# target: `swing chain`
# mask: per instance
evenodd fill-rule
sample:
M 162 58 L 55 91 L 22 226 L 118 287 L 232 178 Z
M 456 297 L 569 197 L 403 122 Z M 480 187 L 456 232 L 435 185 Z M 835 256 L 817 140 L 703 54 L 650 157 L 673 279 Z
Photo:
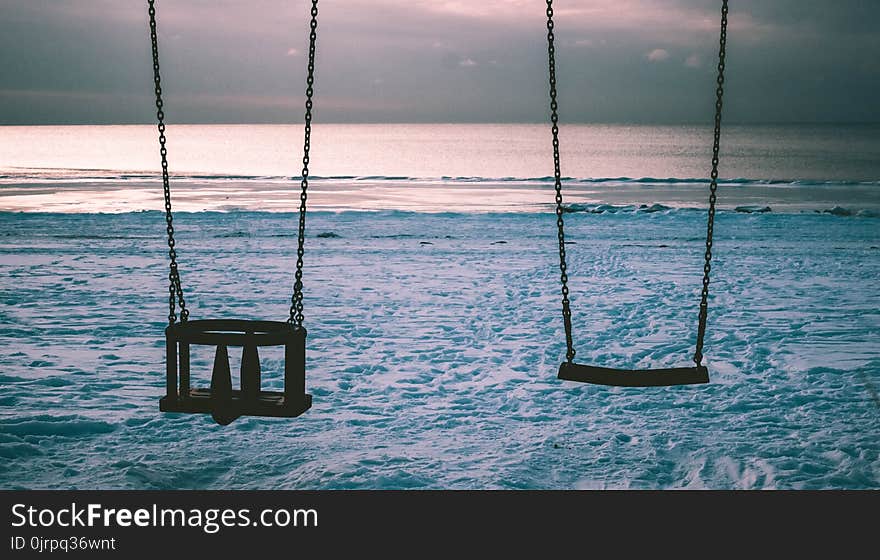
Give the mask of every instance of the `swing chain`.
M 717 186 L 722 114 L 724 86 L 724 77 L 728 20 L 728 0 L 723 0 L 722 4 L 718 70 L 717 78 L 712 165 L 710 177 L 710 189 L 705 258 L 699 314 L 698 330 L 694 360 L 697 366 L 702 365 L 704 340 L 707 325 L 708 309 L 708 298 L 711 266 Z
M 550 106 L 551 111 L 552 133 L 556 211 L 557 220 L 560 267 L 560 275 L 562 287 L 562 309 L 566 339 L 566 358 L 569 363 L 573 362 L 576 352 L 573 344 L 566 255 L 564 229 L 562 187 L 559 138 L 557 90 L 555 56 L 555 41 L 552 0 L 546 0 L 547 30 L 549 66 Z
M 312 0 L 309 41 L 308 66 L 305 111 L 304 140 L 301 179 L 301 187 L 298 232 L 298 243 L 294 290 L 291 298 L 290 315 L 287 322 L 296 330 L 302 329 L 304 320 L 303 309 L 303 264 L 307 195 L 309 180 L 310 147 L 314 84 L 314 77 L 317 31 L 318 0 Z
M 152 48 L 153 70 L 159 138 L 164 196 L 166 228 L 167 232 L 170 262 L 169 269 L 169 324 L 173 325 L 178 319 L 175 304 L 175 295 L 180 309 L 180 322 L 188 321 L 189 312 L 186 307 L 183 290 L 182 290 L 175 243 L 168 167 L 163 104 L 160 72 L 155 0 L 148 0 L 148 6 L 150 33 Z

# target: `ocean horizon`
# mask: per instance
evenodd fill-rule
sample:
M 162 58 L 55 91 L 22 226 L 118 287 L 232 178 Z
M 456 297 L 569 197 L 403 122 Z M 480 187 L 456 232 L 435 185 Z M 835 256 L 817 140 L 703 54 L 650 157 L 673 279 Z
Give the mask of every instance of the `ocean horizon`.
M 536 124 L 356 124 L 352 125 L 316 124 L 313 132 L 311 166 L 311 210 L 500 211 L 543 211 L 552 205 L 552 158 L 547 126 Z M 152 125 L 0 127 L 0 211 L 120 212 L 162 209 L 156 130 Z M 722 209 L 759 205 L 779 211 L 825 211 L 839 207 L 851 213 L 880 211 L 880 125 L 763 125 L 727 127 L 722 145 L 720 203 Z M 560 130 L 566 201 L 581 205 L 700 207 L 706 206 L 711 134 L 709 126 L 567 125 Z M 300 125 L 170 125 L 167 132 L 176 209 L 183 211 L 294 211 L 299 199 L 288 192 L 299 183 L 302 135 Z

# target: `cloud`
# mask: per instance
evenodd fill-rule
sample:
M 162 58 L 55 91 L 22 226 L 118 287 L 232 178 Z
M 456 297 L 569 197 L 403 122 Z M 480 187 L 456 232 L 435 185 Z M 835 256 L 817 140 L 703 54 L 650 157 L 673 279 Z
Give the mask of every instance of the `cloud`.
M 318 49 L 318 117 L 323 122 L 545 121 L 547 56 L 545 0 L 348 0 L 320 5 Z M 701 122 L 706 112 L 705 73 L 717 57 L 720 2 L 715 0 L 580 0 L 556 3 L 556 31 L 560 84 L 566 120 L 586 122 Z M 105 122 L 152 122 L 155 110 L 149 98 L 153 88 L 145 5 L 135 0 L 92 0 L 80 2 L 0 0 L 0 93 L 0 123 Z M 729 34 L 730 78 L 736 85 L 728 104 L 730 120 L 880 121 L 880 105 L 873 94 L 880 85 L 876 23 L 880 15 L 880 3 L 861 0 L 739 0 L 731 5 Z M 170 117 L 179 122 L 288 122 L 299 118 L 302 99 L 306 68 L 299 60 L 308 52 L 308 0 L 194 0 L 161 4 L 159 30 L 163 77 Z M 385 79 L 385 87 L 373 85 L 376 75 Z M 93 102 L 93 95 L 107 95 L 105 102 Z
M 647 59 L 652 62 L 662 62 L 667 60 L 671 57 L 668 51 L 664 49 L 654 49 L 645 55 Z

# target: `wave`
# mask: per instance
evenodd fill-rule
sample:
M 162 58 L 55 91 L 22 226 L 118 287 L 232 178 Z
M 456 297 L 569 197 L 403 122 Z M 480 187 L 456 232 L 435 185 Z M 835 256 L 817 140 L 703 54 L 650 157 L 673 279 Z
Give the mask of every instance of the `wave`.
M 658 203 L 615 204 L 589 204 L 574 203 L 564 205 L 564 214 L 614 215 L 618 214 L 641 215 L 649 216 L 654 214 L 673 215 L 705 214 L 707 208 L 694 206 L 670 206 Z M 733 208 L 717 208 L 716 213 L 728 215 L 779 215 L 822 216 L 859 219 L 880 219 L 880 210 L 847 208 L 836 206 L 829 208 L 793 209 L 784 207 L 774 208 L 768 206 L 740 207 Z M 395 209 L 323 209 L 309 210 L 309 215 L 340 216 L 376 215 L 397 218 L 407 218 L 428 215 L 439 217 L 454 217 L 474 214 L 495 215 L 508 215 L 512 212 L 503 210 L 474 212 L 466 210 L 454 211 L 442 211 Z M 0 219 L 18 219 L 23 213 L 34 217 L 79 214 L 99 216 L 122 215 L 165 215 L 163 210 L 144 210 L 108 213 L 102 212 L 13 212 L 0 210 Z M 209 215 L 213 214 L 262 215 L 288 214 L 295 217 L 296 212 L 291 210 L 264 210 L 240 208 L 221 210 L 175 211 L 175 215 Z M 101 240 L 152 239 L 151 236 L 64 235 L 29 233 L 32 237 L 43 237 L 67 240 Z M 254 234 L 249 232 L 235 231 L 213 235 L 215 239 L 260 237 L 295 238 L 297 233 Z M 555 203 L 547 203 L 530 209 L 513 212 L 524 215 L 554 214 Z M 373 235 L 377 239 L 401 239 L 420 237 L 414 234 Z M 333 232 L 320 232 L 314 236 L 320 238 L 336 238 L 341 236 Z M 20 237 L 20 232 L 2 232 L 0 237 Z
M 675 207 L 657 203 L 649 204 L 645 203 L 620 205 L 606 204 L 588 204 L 573 203 L 564 205 L 563 213 L 607 214 L 628 213 L 648 214 L 659 213 L 694 212 L 706 212 L 705 208 L 683 206 Z M 815 209 L 808 211 L 800 210 L 793 213 L 801 214 L 807 213 L 818 214 L 826 214 L 841 217 L 874 218 L 880 217 L 880 211 L 869 209 L 855 209 L 835 206 L 831 208 Z M 790 210 L 774 211 L 770 206 L 758 205 L 748 205 L 744 206 L 738 206 L 732 209 L 718 209 L 717 213 L 761 214 L 778 213 L 792 213 Z
M 17 172 L 0 174 L 0 181 L 7 183 L 66 182 L 76 183 L 93 181 L 98 182 L 154 181 L 162 180 L 158 172 L 137 171 L 133 172 L 118 172 L 93 169 L 30 169 Z M 514 177 L 452 176 L 430 177 L 420 177 L 401 175 L 310 175 L 309 180 L 325 182 L 335 181 L 358 182 L 477 183 L 498 183 L 551 184 L 556 181 L 554 176 Z M 560 179 L 567 184 L 584 184 L 607 185 L 621 184 L 644 185 L 670 185 L 709 184 L 709 178 L 649 177 L 590 177 L 582 178 L 566 176 Z M 759 179 L 739 177 L 718 179 L 720 185 L 787 186 L 880 186 L 880 180 L 868 181 L 801 179 Z M 172 174 L 170 180 L 181 182 L 300 182 L 303 176 L 191 173 Z

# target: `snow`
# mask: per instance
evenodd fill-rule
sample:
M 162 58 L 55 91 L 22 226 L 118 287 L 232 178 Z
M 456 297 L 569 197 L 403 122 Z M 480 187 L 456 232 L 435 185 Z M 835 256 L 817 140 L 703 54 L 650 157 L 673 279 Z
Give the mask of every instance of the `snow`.
M 314 396 L 313 409 L 293 420 L 243 418 L 222 429 L 208 417 L 159 413 L 158 400 L 164 390 L 164 330 L 167 305 L 164 217 L 159 212 L 77 213 L 0 213 L 0 319 L 0 488 L 877 488 L 880 484 L 880 413 L 873 388 L 880 384 L 880 220 L 867 214 L 815 213 L 835 206 L 810 198 L 811 208 L 758 199 L 726 199 L 730 209 L 718 213 L 706 361 L 712 382 L 705 386 L 641 389 L 584 386 L 555 379 L 564 352 L 554 214 L 527 206 L 503 213 L 441 211 L 435 200 L 429 211 L 322 211 L 309 214 L 305 278 L 306 325 L 309 330 L 307 390 Z M 651 367 L 689 365 L 695 336 L 706 214 L 656 195 L 656 188 L 646 197 L 572 201 L 628 210 L 566 213 L 577 361 L 609 366 Z M 175 216 L 183 281 L 192 317 L 286 318 L 295 262 L 296 218 L 287 212 L 182 212 Z M 194 378 L 207 385 L 213 348 L 193 354 Z M 282 357 L 267 350 L 261 354 L 265 374 L 277 387 Z M 737 213 L 732 208 L 749 204 L 773 207 L 772 213 Z M 636 212 L 640 204 L 664 204 L 654 212 Z

